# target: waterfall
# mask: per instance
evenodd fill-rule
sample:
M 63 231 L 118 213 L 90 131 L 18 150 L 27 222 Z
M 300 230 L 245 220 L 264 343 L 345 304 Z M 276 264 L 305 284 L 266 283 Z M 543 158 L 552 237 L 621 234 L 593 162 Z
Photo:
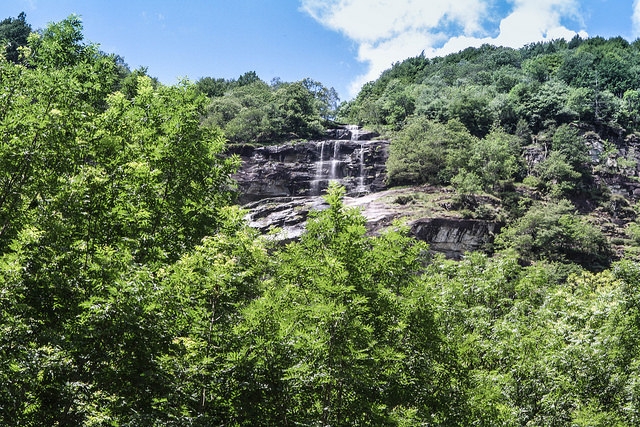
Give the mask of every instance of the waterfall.
M 359 193 L 363 193 L 366 192 L 365 185 L 365 180 L 364 173 L 365 175 L 364 164 L 364 143 L 362 140 L 360 145 L 359 162 L 359 169 L 358 186 L 356 191 Z
M 329 178 L 332 182 L 339 178 L 337 172 L 338 166 L 340 162 L 339 158 L 340 156 L 340 141 L 336 140 L 335 142 L 334 140 L 334 145 L 333 156 L 331 160 L 331 169 Z
M 338 181 L 348 189 L 348 193 L 355 193 L 361 195 L 369 192 L 366 186 L 365 147 L 365 141 L 360 141 L 360 128 L 356 125 L 350 125 L 345 128 L 349 131 L 350 137 L 349 146 L 343 148 L 340 140 L 321 141 L 317 143 L 317 149 L 319 152 L 319 158 L 315 163 L 315 172 L 310 182 L 310 187 L 309 194 L 316 196 L 320 195 L 326 186 L 327 181 L 332 182 Z M 333 143 L 333 149 L 331 154 L 327 152 L 327 157 L 325 160 L 325 145 Z M 352 148 L 359 143 L 359 149 Z M 349 163 L 344 167 L 345 161 Z M 349 158 L 345 160 L 345 155 Z
M 320 195 L 320 186 L 324 173 L 324 151 L 325 141 L 320 141 L 320 150 L 319 161 L 316 162 L 316 169 L 314 178 L 311 184 L 311 191 L 312 195 Z
M 358 156 L 359 168 L 357 186 L 355 191 L 360 194 L 368 192 L 365 186 L 365 175 L 364 152 L 364 141 L 360 141 L 359 158 Z M 351 142 L 359 141 L 360 131 L 359 126 L 355 125 L 350 125 L 346 128 L 350 131 L 350 138 Z

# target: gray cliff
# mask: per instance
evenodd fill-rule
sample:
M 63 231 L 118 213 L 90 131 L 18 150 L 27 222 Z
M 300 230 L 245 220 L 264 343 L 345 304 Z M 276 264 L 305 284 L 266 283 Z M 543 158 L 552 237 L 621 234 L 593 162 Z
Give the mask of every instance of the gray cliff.
M 346 188 L 348 196 L 379 191 L 385 188 L 385 163 L 388 156 L 388 141 L 374 139 L 376 134 L 358 131 L 354 129 L 341 132 L 335 130 L 328 133 L 335 138 L 320 141 L 292 142 L 286 144 L 254 147 L 246 145 L 242 146 L 231 146 L 229 152 L 240 156 L 243 162 L 240 171 L 233 177 L 237 180 L 240 190 L 239 203 L 243 204 L 267 198 L 281 197 L 316 196 L 323 193 L 331 181 L 337 181 Z

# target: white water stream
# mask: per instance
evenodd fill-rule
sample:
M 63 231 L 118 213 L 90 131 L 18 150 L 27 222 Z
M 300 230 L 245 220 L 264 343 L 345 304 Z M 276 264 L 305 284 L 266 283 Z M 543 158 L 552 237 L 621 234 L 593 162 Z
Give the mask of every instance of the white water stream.
M 337 139 L 329 142 L 333 144 L 332 154 L 325 161 L 325 146 L 327 145 L 325 141 L 320 141 L 318 145 L 319 154 L 319 158 L 315 163 L 315 173 L 311 185 L 311 194 L 316 196 L 321 194 L 323 189 L 323 183 L 339 181 L 343 179 L 343 171 L 340 166 L 345 163 L 345 159 L 341 158 L 341 141 Z M 360 142 L 360 146 L 353 155 L 357 155 L 358 168 L 357 172 L 357 176 L 352 172 L 349 177 L 352 187 L 355 183 L 355 192 L 361 195 L 369 192 L 365 185 L 365 142 L 359 140 L 360 130 L 357 125 L 349 125 L 345 128 L 350 132 L 350 142 L 352 147 L 356 141 Z

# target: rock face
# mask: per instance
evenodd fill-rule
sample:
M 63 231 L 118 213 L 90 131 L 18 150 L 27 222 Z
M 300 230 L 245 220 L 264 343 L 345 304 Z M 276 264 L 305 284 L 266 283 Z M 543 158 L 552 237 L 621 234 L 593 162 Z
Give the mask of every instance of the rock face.
M 597 156 L 600 164 L 595 179 L 609 188 L 612 194 L 619 195 L 633 201 L 640 201 L 640 137 L 634 133 L 626 137 L 622 143 L 615 144 L 614 149 L 605 156 L 605 143 L 596 136 L 589 139 L 585 138 L 590 149 L 590 153 L 593 157 Z
M 358 197 L 345 197 L 344 202 L 346 207 L 358 208 L 367 221 L 366 226 L 369 234 L 376 234 L 392 224 L 395 219 L 404 220 L 413 236 L 428 243 L 432 252 L 443 253 L 447 258 L 459 259 L 468 251 L 487 250 L 502 224 L 492 221 L 446 217 L 421 217 L 425 213 L 410 206 L 398 204 L 392 201 L 406 193 L 415 190 L 409 189 L 393 189 Z M 280 241 L 286 242 L 299 238 L 304 231 L 305 223 L 310 211 L 326 209 L 327 205 L 320 196 L 309 197 L 288 197 L 264 199 L 244 205 L 249 211 L 248 220 L 251 225 L 266 234 L 275 226 L 280 231 L 272 237 Z
M 480 250 L 486 250 L 493 241 L 494 237 L 499 231 L 501 227 L 500 223 L 489 221 L 472 219 L 452 218 L 425 218 L 414 221 L 411 226 L 411 234 L 420 240 L 428 242 L 432 251 L 443 253 L 447 258 L 460 259 L 465 253 Z
M 240 188 L 240 197 L 239 202 L 243 204 L 267 198 L 282 197 L 315 196 L 322 194 L 331 181 L 337 181 L 346 188 L 348 195 L 364 194 L 384 190 L 385 164 L 388 154 L 388 141 L 372 139 L 378 134 L 360 132 L 355 126 L 346 129 L 334 130 L 327 134 L 334 139 L 258 147 L 244 146 L 230 146 L 229 152 L 240 156 L 243 161 L 242 169 L 234 176 Z
M 374 234 L 390 226 L 395 219 L 404 220 L 413 236 L 430 244 L 431 250 L 456 259 L 462 257 L 466 252 L 489 249 L 501 227 L 500 223 L 492 220 L 463 218 L 447 201 L 436 202 L 442 209 L 424 205 L 419 210 L 421 202 L 431 190 L 419 187 L 387 189 L 385 185 L 385 165 L 388 155 L 389 142 L 378 138 L 378 134 L 363 132 L 354 125 L 328 131 L 324 140 L 265 146 L 232 146 L 229 151 L 240 156 L 244 165 L 235 176 L 240 188 L 240 203 L 249 210 L 248 219 L 251 225 L 266 233 L 275 227 L 280 231 L 271 237 L 283 241 L 297 239 L 303 233 L 309 211 L 327 208 L 322 196 L 331 181 L 336 181 L 347 189 L 344 205 L 359 208 L 366 219 L 369 233 Z M 632 134 L 625 137 L 617 136 L 609 143 L 591 129 L 581 129 L 580 131 L 589 155 L 594 185 L 605 187 L 618 198 L 612 199 L 609 208 L 616 204 L 614 219 L 623 225 L 636 217 L 630 204 L 640 201 L 640 135 Z M 534 140 L 532 145 L 524 147 L 523 155 L 530 172 L 535 172 L 536 166 L 548 157 L 549 151 L 545 142 Z M 478 215 L 479 218 L 497 218 L 497 216 Z M 441 188 L 433 191 L 447 193 Z
M 608 188 L 611 194 L 623 197 L 634 202 L 640 201 L 640 136 L 636 134 L 630 134 L 625 137 L 616 136 L 610 141 L 602 139 L 601 135 L 590 129 L 579 129 L 589 158 L 591 171 L 595 184 Z M 537 164 L 545 160 L 550 153 L 549 148 L 544 144 L 536 144 L 524 148 L 523 156 L 527 164 L 529 174 L 533 172 Z

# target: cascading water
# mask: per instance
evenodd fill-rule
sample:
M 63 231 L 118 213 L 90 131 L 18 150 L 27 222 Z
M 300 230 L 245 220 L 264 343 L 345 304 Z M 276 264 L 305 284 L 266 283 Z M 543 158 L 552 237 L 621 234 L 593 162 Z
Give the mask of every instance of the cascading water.
M 345 128 L 349 131 L 350 139 L 348 144 L 337 139 L 329 141 L 321 141 L 316 145 L 319 152 L 319 158 L 315 163 L 315 172 L 313 178 L 310 182 L 310 195 L 316 196 L 320 195 L 327 185 L 327 182 L 334 182 L 338 181 L 348 189 L 348 193 L 364 194 L 369 192 L 365 184 L 366 171 L 365 168 L 365 141 L 360 141 L 360 128 L 356 125 L 350 125 Z M 326 145 L 333 143 L 333 150 L 325 159 L 325 154 L 330 148 L 325 149 Z M 346 172 L 344 165 L 346 161 L 348 165 Z M 352 148 L 359 143 L 359 149 Z M 349 176 L 345 178 L 345 173 Z
M 316 169 L 314 179 L 311 183 L 311 191 L 312 195 L 320 195 L 320 186 L 324 173 L 324 150 L 325 142 L 321 140 L 320 145 L 320 150 L 319 161 L 316 162 Z
M 331 167 L 329 179 L 330 181 L 334 181 L 339 178 L 337 172 L 340 161 L 340 141 L 336 140 L 334 144 L 333 156 L 331 160 Z
M 355 191 L 359 194 L 365 193 L 368 191 L 365 187 L 365 180 L 364 147 L 364 141 L 360 141 L 360 146 L 358 158 L 359 167 L 358 176 L 357 186 Z M 355 125 L 350 125 L 346 128 L 350 131 L 350 138 L 351 142 L 359 141 L 360 131 L 359 126 Z
M 364 173 L 365 175 L 364 166 L 364 142 L 361 141 L 360 147 L 359 160 L 359 172 L 357 192 L 360 193 L 366 192 L 365 185 L 365 180 Z

